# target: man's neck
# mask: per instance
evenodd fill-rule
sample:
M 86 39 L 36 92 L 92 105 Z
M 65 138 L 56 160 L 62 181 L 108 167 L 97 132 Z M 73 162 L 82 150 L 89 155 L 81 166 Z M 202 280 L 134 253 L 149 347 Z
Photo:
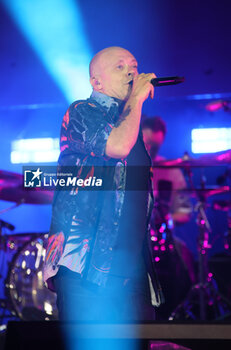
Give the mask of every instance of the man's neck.
M 117 98 L 113 97 L 110 96 L 95 90 L 94 89 L 91 95 L 91 98 L 95 99 L 97 102 L 106 107 L 109 108 L 114 104 L 117 104 L 119 109 L 119 114 L 121 114 L 125 105 L 126 101 L 121 100 Z

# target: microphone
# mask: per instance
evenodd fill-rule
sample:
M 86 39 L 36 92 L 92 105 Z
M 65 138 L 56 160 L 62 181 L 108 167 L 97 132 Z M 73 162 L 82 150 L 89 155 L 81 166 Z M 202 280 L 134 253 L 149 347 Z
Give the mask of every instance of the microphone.
M 154 86 L 157 87 L 161 86 L 174 85 L 184 82 L 185 78 L 183 77 L 174 76 L 170 77 L 154 78 L 149 82 Z

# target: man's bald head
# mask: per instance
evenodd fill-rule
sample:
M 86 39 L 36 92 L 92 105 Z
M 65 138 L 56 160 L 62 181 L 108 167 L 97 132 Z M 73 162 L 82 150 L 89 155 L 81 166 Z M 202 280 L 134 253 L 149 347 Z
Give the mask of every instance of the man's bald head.
M 110 59 L 110 55 L 117 54 L 120 52 L 122 53 L 126 53 L 130 55 L 132 55 L 129 51 L 123 48 L 115 46 L 113 46 L 104 49 L 98 52 L 92 59 L 89 66 L 89 73 L 91 78 L 95 76 L 95 75 L 99 75 L 102 68 L 102 63 L 104 64 L 105 61 L 109 59 Z
M 90 73 L 90 82 L 94 90 L 105 94 L 109 96 L 124 100 L 128 98 L 130 94 L 131 90 L 131 85 L 128 85 L 129 80 L 130 81 L 134 79 L 132 78 L 138 74 L 137 69 L 137 62 L 134 56 L 127 50 L 123 48 L 119 47 L 113 46 L 104 49 L 98 52 L 91 60 L 89 69 Z

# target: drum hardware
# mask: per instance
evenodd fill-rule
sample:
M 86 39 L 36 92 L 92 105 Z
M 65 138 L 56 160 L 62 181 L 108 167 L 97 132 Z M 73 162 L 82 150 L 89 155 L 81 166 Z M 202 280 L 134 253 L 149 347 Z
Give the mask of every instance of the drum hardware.
M 227 230 L 224 234 L 224 248 L 230 255 L 231 253 L 231 198 L 228 199 L 230 200 L 219 200 L 213 201 L 213 209 L 215 210 L 219 210 L 223 211 L 227 213 Z M 227 179 L 228 181 L 230 186 L 226 186 L 230 188 L 230 195 L 231 197 L 231 166 L 229 166 L 225 173 L 217 178 L 217 182 L 220 183 L 224 183 Z
M 159 180 L 157 185 L 158 195 L 155 199 L 154 207 L 150 223 L 151 229 L 151 234 L 152 248 L 154 252 L 154 256 L 153 257 L 157 273 L 159 276 L 160 283 L 162 286 L 163 292 L 166 298 L 166 302 L 157 309 L 156 314 L 156 319 L 161 320 L 168 319 L 169 315 L 186 295 L 192 284 L 190 278 L 188 262 L 184 260 L 185 256 L 189 257 L 187 248 L 183 247 L 182 241 L 179 240 L 173 235 L 174 223 L 171 213 L 171 201 L 173 189 L 172 186 L 172 182 L 165 180 Z M 176 287 L 175 281 L 179 279 L 178 287 Z M 181 289 L 179 294 L 178 290 L 179 285 Z
M 150 232 L 151 236 L 151 241 L 153 242 L 152 246 L 155 253 L 155 262 L 159 262 L 161 258 L 161 254 L 166 254 L 166 252 L 171 252 L 175 249 L 172 235 L 172 231 L 174 226 L 173 221 L 170 215 L 164 219 L 160 225 L 155 224 L 155 228 L 153 228 L 153 224 Z
M 231 150 L 226 150 L 228 151 L 208 154 L 202 156 L 196 159 L 189 157 L 188 153 L 186 151 L 185 154 L 180 158 L 172 159 L 168 160 L 154 161 L 153 163 L 153 167 L 167 168 L 176 167 L 182 168 L 211 167 L 223 165 L 228 165 L 228 167 L 231 163 Z
M 18 234 L 4 235 L 0 237 L 2 245 L 3 259 L 10 251 L 15 252 L 12 258 L 8 262 L 8 271 L 7 276 L 4 282 L 5 288 L 5 298 L 0 300 L 0 322 L 2 326 L 7 323 L 9 319 L 20 320 L 57 320 L 56 295 L 46 288 L 43 282 L 43 271 L 42 271 L 45 255 L 45 248 L 48 236 L 48 233 L 20 233 Z
M 225 249 L 229 251 L 230 255 L 231 253 L 231 205 L 229 205 L 228 204 L 227 217 L 227 231 L 225 232 L 224 239 L 224 245 Z M 229 182 L 230 187 L 231 185 L 231 165 L 228 169 L 227 173 L 226 171 L 226 176 Z M 231 195 L 231 190 L 230 192 L 230 197 Z M 230 200 L 229 204 L 231 203 L 231 202 Z M 231 198 L 229 199 L 231 200 Z
M 2 253 L 2 259 L 1 263 L 8 263 L 8 273 L 5 282 L 5 294 L 6 298 L 0 300 L 0 320 L 2 321 L 9 318 L 29 320 L 57 319 L 57 311 L 55 303 L 55 294 L 49 291 L 43 284 L 43 276 L 42 269 L 45 253 L 44 245 L 46 245 L 47 235 L 39 233 L 30 234 L 26 233 L 20 234 L 8 234 L 2 235 L 2 229 L 5 228 L 9 230 L 13 230 L 14 226 L 0 219 L 0 249 Z M 3 170 L 0 170 L 0 199 L 16 203 L 11 207 L 1 210 L 1 214 L 9 211 L 25 203 L 32 204 L 51 204 L 53 197 L 53 192 L 45 190 L 41 188 L 33 188 L 29 190 L 23 189 L 23 175 Z M 4 260 L 9 254 L 7 253 L 16 251 L 11 261 Z M 4 278 L 1 274 L 0 278 Z
M 13 188 L 4 188 L 4 189 L 0 191 L 0 199 L 8 201 L 15 202 L 19 204 L 51 204 L 53 199 L 53 191 L 49 191 L 41 190 L 40 188 L 36 188 L 24 189 L 21 184 L 20 186 Z
M 174 243 L 172 235 L 172 230 L 173 232 L 174 224 L 170 212 L 170 206 L 169 206 L 172 190 L 172 182 L 164 180 L 160 180 L 158 183 L 158 196 L 154 204 L 154 207 L 151 219 L 151 239 L 153 243 L 153 247 L 155 254 L 155 261 L 158 262 L 160 261 L 160 254 L 164 253 L 167 251 L 172 251 L 174 248 Z
M 5 298 L 0 299 L 0 333 L 5 331 L 4 330 L 6 329 L 6 325 L 9 319 L 10 320 L 19 320 L 14 309 L 13 308 L 9 298 L 5 297 Z M 2 220 L 2 224 L 0 227 L 0 249 L 3 253 L 1 256 L 1 264 L 0 271 L 2 271 L 2 267 L 3 267 L 5 262 L 9 264 L 9 260 L 7 261 L 6 259 L 8 251 L 8 249 L 13 249 L 12 242 L 9 246 L 8 244 L 7 235 L 1 235 L 2 231 L 2 227 L 5 226 L 9 229 L 9 228 L 14 229 L 13 225 L 7 223 Z M 0 274 L 0 275 L 0 280 L 2 280 L 4 275 Z M 6 224 L 8 225 L 3 225 Z
M 213 206 L 212 206 L 214 210 L 222 211 L 226 212 L 230 210 L 231 210 L 231 201 L 229 200 L 216 200 L 214 201 L 213 202 Z
M 8 321 L 19 321 L 19 319 L 16 314 L 16 313 L 12 308 L 7 299 L 0 299 L 0 337 L 3 333 L 4 335 L 5 329 L 6 331 Z
M 15 226 L 5 221 L 0 219 L 0 233 L 2 229 L 2 228 L 6 228 L 11 231 L 13 231 L 15 228 Z
M 224 234 L 220 234 L 219 237 L 223 236 L 224 242 L 224 248 L 230 255 L 231 253 L 231 212 L 231 201 L 229 200 L 215 200 L 217 201 L 213 201 L 213 206 L 211 207 L 215 210 L 226 212 L 227 212 L 227 230 Z
M 0 209 L 0 214 L 3 214 L 7 212 L 12 210 L 13 209 L 17 208 L 18 207 L 25 202 L 23 200 L 21 201 L 20 202 L 13 205 L 7 208 L 5 208 L 1 210 Z M 1 198 L 1 194 L 0 196 Z
M 192 190 L 190 194 L 191 197 L 196 199 L 201 196 L 203 197 L 201 198 L 207 198 L 212 196 L 215 195 L 228 193 L 230 190 L 230 186 L 211 186 L 208 188 L 195 188 L 195 190 Z
M 210 102 L 205 106 L 206 110 L 207 110 L 211 112 L 215 112 L 221 109 L 222 109 L 226 112 L 230 112 L 231 110 L 231 101 L 220 99 L 219 100 L 215 100 Z
M 211 229 L 206 213 L 206 209 L 207 205 L 206 200 L 208 196 L 219 193 L 225 192 L 224 190 L 217 192 L 206 191 L 205 184 L 205 179 L 202 175 L 201 182 L 201 191 L 197 191 L 194 187 L 191 170 L 188 166 L 187 171 L 192 192 L 197 198 L 197 202 L 194 210 L 197 212 L 197 218 L 196 222 L 198 227 L 199 234 L 198 235 L 198 265 L 199 269 L 198 278 L 198 283 L 193 286 L 189 292 L 187 297 L 174 311 L 169 318 L 171 321 L 182 317 L 195 320 L 199 319 L 203 321 L 211 319 L 221 320 L 231 315 L 231 302 L 218 291 L 217 285 L 212 273 L 209 272 L 208 263 L 208 251 L 211 247 L 209 240 Z M 209 309 L 213 308 L 213 315 Z M 199 317 L 196 315 L 199 311 Z
M 229 225 L 228 230 L 225 232 L 224 237 L 224 246 L 225 250 L 227 250 L 231 255 L 231 225 Z
M 43 265 L 45 257 L 45 248 L 48 236 L 48 234 L 36 234 L 35 237 L 32 233 L 30 236 L 30 240 L 25 242 L 16 254 L 14 255 L 9 267 L 8 275 L 5 281 L 6 295 L 13 309 L 18 317 L 23 320 L 53 320 L 57 319 L 56 294 L 46 288 L 43 282 Z
M 224 246 L 225 250 L 227 250 L 231 255 L 231 199 L 230 197 L 229 200 L 227 204 L 227 211 L 226 209 L 227 215 L 227 230 L 224 235 Z M 225 176 L 229 183 L 229 184 L 231 188 L 231 165 L 226 172 Z M 230 196 L 231 198 L 231 189 L 230 191 Z

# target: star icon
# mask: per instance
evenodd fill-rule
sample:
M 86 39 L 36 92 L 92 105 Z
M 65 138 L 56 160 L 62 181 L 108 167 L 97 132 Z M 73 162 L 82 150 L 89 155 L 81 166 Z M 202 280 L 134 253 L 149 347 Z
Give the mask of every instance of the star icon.
M 30 180 L 32 181 L 37 178 L 39 179 L 39 175 L 40 175 L 44 172 L 40 171 L 40 169 L 39 167 L 36 171 L 32 171 L 32 172 L 34 175 L 32 179 Z

